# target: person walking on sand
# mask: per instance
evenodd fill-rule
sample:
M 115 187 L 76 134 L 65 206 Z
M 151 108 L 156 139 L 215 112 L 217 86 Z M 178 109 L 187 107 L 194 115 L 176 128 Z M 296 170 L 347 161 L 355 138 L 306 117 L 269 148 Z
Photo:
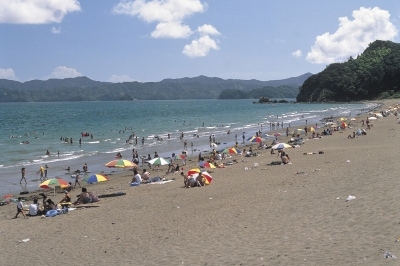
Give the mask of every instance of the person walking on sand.
M 26 176 L 26 171 L 24 167 L 22 168 L 21 169 L 21 176 L 20 185 L 22 182 L 22 180 L 25 180 L 26 185 L 27 183 L 26 177 L 25 174 Z
M 80 181 L 80 178 L 79 173 L 76 173 L 75 180 L 74 189 L 76 186 L 76 184 L 79 184 L 80 189 L 81 187 L 81 185 L 79 181 Z
M 25 217 L 23 218 L 26 218 L 26 216 L 24 212 L 23 207 L 22 199 L 20 196 L 18 199 L 17 208 L 17 212 L 15 216 L 15 220 L 18 217 L 19 213 L 23 213 L 21 214 Z

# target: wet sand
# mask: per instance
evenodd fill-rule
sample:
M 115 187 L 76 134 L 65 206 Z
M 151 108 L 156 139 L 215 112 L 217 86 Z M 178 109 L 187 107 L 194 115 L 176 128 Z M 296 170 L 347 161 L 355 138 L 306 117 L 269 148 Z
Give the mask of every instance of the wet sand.
M 400 257 L 400 243 L 395 241 L 400 235 L 399 209 L 400 205 L 400 166 L 397 155 L 400 144 L 400 127 L 395 116 L 389 116 L 374 121 L 367 135 L 348 139 L 354 128 L 319 139 L 309 139 L 299 148 L 285 150 L 291 156 L 291 165 L 267 165 L 280 159 L 269 150 L 260 150 L 260 157 L 234 156 L 238 163 L 225 168 L 212 170 L 213 181 L 211 185 L 200 188 L 183 189 L 183 181 L 179 174 L 169 174 L 165 178 L 175 180 L 165 184 L 149 184 L 131 187 L 132 171 L 110 176 L 111 181 L 85 186 L 99 195 L 123 191 L 126 195 L 116 197 L 102 198 L 100 202 L 87 205 L 100 207 L 84 208 L 51 218 L 32 217 L 12 219 L 16 212 L 16 203 L 0 207 L 0 240 L 2 248 L 1 256 L 4 265 L 20 265 L 25 263 L 48 265 L 60 264 L 115 265 L 315 265 L 398 265 L 398 259 L 385 259 L 383 255 L 387 251 Z M 151 170 L 152 176 L 162 175 L 168 167 L 162 165 L 161 170 Z M 197 158 L 192 158 L 185 167 L 185 172 L 197 164 Z M 60 192 L 54 197 L 50 190 L 47 194 L 57 202 L 64 196 Z M 397 101 L 384 101 L 383 109 Z M 356 196 L 355 200 L 345 201 L 349 195 Z M 74 197 L 80 192 L 77 188 L 70 194 Z M 358 116 L 356 124 L 367 115 Z M 18 242 L 29 237 L 29 242 Z M 288 141 L 287 137 L 281 137 L 281 141 Z M 309 155 L 303 153 L 318 153 Z

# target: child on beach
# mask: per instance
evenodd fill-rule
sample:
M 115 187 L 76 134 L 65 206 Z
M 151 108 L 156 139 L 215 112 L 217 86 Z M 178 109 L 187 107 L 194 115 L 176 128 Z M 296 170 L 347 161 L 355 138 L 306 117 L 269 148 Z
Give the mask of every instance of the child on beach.
M 24 212 L 23 207 L 22 198 L 20 197 L 18 198 L 17 209 L 17 214 L 15 216 L 15 220 L 18 217 L 19 213 L 23 213 L 21 214 L 25 217 L 23 218 L 26 218 L 26 216 Z

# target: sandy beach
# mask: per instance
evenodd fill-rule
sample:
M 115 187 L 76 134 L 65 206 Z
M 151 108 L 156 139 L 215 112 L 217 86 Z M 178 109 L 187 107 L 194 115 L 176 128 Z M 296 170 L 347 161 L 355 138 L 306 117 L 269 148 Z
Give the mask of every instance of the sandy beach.
M 149 184 L 131 187 L 132 171 L 110 176 L 111 181 L 86 186 L 89 190 L 101 195 L 123 191 L 126 195 L 115 197 L 101 198 L 100 202 L 89 204 L 84 208 L 50 218 L 31 217 L 25 220 L 21 215 L 15 220 L 16 204 L 0 206 L 0 235 L 2 265 L 56 265 L 60 264 L 77 265 L 304 265 L 399 265 L 399 258 L 384 258 L 385 251 L 400 257 L 400 242 L 395 241 L 400 235 L 400 219 L 399 215 L 400 199 L 400 166 L 397 155 L 400 144 L 400 125 L 394 115 L 375 120 L 365 136 L 357 136 L 353 140 L 347 137 L 362 125 L 360 121 L 371 115 L 365 114 L 355 120 L 356 126 L 319 139 L 307 139 L 302 147 L 286 150 L 292 160 L 290 165 L 268 165 L 273 161 L 278 161 L 277 153 L 271 154 L 269 149 L 259 151 L 261 156 L 255 157 L 234 156 L 238 163 L 221 169 L 213 169 L 211 185 L 199 188 L 184 189 L 182 177 L 178 174 L 170 174 L 165 177 L 174 181 L 164 184 Z M 60 201 L 64 194 L 47 191 L 48 195 L 55 201 Z M 185 172 L 198 164 L 196 158 L 192 158 L 185 167 Z M 399 100 L 384 100 L 381 108 L 385 109 Z M 152 176 L 162 175 L 168 167 L 162 166 L 162 170 L 151 170 Z M 81 191 L 77 188 L 70 194 L 75 198 Z M 345 201 L 349 195 L 356 196 L 352 201 Z M 280 137 L 281 141 L 285 142 L 290 138 Z

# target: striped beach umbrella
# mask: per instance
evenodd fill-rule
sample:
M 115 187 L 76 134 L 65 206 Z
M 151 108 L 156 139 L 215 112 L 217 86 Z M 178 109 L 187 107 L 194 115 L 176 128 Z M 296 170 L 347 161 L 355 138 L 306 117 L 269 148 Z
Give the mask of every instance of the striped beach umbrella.
M 107 181 L 109 180 L 107 176 L 99 174 L 95 174 L 84 178 L 83 181 L 87 182 L 88 183 L 94 183 Z
M 151 160 L 148 161 L 149 164 L 154 165 L 169 165 L 170 163 L 170 161 L 165 159 L 161 157 L 156 157 L 158 158 L 155 158 Z
M 123 159 L 117 159 L 119 160 L 115 160 L 108 162 L 110 163 L 105 164 L 106 167 L 113 168 L 123 168 L 136 167 L 138 166 L 134 163 L 130 161 Z
M 208 162 L 205 162 L 203 161 L 199 163 L 200 168 L 201 167 L 214 169 L 217 167 L 213 164 Z
M 59 178 L 51 178 L 53 179 L 49 179 L 43 182 L 38 186 L 41 188 L 55 188 L 57 186 L 68 186 L 68 182 L 63 179 Z

